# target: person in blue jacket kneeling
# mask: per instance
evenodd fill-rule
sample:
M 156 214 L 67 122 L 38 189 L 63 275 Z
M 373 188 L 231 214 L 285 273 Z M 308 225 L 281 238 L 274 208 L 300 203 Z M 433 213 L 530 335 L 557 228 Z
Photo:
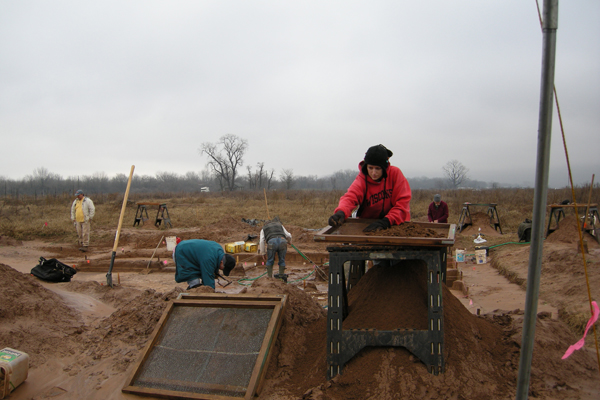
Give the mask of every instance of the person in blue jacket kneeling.
M 176 266 L 175 279 L 176 283 L 187 282 L 188 284 L 187 290 L 204 285 L 215 289 L 215 276 L 219 274 L 219 270 L 222 270 L 224 275 L 228 276 L 236 264 L 235 257 L 225 253 L 221 245 L 217 242 L 200 239 L 183 240 L 177 244 L 173 252 L 173 259 Z

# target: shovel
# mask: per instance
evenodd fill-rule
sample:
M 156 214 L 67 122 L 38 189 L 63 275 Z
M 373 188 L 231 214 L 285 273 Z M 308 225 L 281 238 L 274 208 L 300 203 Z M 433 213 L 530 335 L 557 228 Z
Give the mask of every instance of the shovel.
M 106 276 L 107 278 L 107 285 L 113 288 L 112 277 L 112 271 L 113 267 L 119 240 L 121 228 L 126 207 L 129 192 L 132 178 L 135 166 L 132 165 L 124 197 L 119 220 L 116 234 L 113 248 L 112 252 L 110 265 L 109 270 Z

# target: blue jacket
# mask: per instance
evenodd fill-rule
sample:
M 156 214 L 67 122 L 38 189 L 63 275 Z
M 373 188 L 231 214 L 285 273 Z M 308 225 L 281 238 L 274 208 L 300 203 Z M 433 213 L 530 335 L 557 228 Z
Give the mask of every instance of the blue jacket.
M 175 281 L 179 283 L 189 281 L 198 278 L 202 279 L 203 285 L 215 288 L 215 274 L 218 270 L 223 257 L 225 254 L 221 245 L 213 241 L 198 239 L 192 239 L 179 242 L 176 247 L 174 253 L 174 258 L 176 265 Z

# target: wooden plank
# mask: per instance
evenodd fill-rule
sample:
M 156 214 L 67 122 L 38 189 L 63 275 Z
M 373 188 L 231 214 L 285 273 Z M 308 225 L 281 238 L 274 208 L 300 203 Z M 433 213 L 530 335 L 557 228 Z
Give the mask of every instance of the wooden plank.
M 586 204 L 571 204 L 563 205 L 551 204 L 553 205 L 548 205 L 549 208 L 574 208 L 576 207 L 581 208 L 589 206 Z M 597 204 L 589 204 L 590 207 L 597 207 Z
M 253 301 L 249 299 L 245 300 L 224 299 L 222 300 L 195 300 L 177 299 L 173 300 L 174 304 L 195 307 L 225 308 L 272 308 L 279 304 L 281 300 L 261 301 Z
M 267 349 L 271 349 L 274 341 L 278 336 L 283 320 L 283 316 L 285 309 L 287 305 L 287 295 L 281 302 L 280 310 L 278 311 L 278 315 L 276 325 L 274 330 L 267 345 Z M 262 364 L 256 389 L 252 395 L 260 394 L 266 377 L 266 373 L 272 354 L 269 350 L 266 356 L 266 358 L 263 364 Z
M 206 400 L 238 400 L 242 397 L 221 396 L 221 395 L 194 393 L 190 392 L 172 391 L 168 390 L 147 388 L 136 386 L 127 386 L 122 389 L 123 392 L 139 395 L 146 395 L 152 397 L 156 397 L 170 399 L 180 399 L 185 400 L 189 399 Z
M 244 300 L 265 301 L 281 301 L 285 299 L 286 295 L 260 294 L 250 294 L 246 293 L 238 294 L 216 293 L 187 294 L 182 293 L 178 299 L 195 300 L 203 300 L 226 299 Z
M 142 351 L 143 356 L 134 366 L 133 371 L 130 377 L 126 382 L 127 382 L 126 386 L 131 386 L 141 369 L 141 365 L 145 362 L 150 353 L 151 348 L 153 348 L 164 325 L 166 321 L 171 314 L 174 306 L 174 302 L 172 300 L 167 306 L 157 324 L 152 334 L 150 339 L 144 348 L 143 353 Z
M 186 386 L 191 387 L 195 389 L 219 391 L 236 393 L 240 397 L 246 392 L 247 388 L 245 387 L 230 385 L 225 385 L 213 384 L 201 382 L 195 382 L 176 380 L 170 380 L 162 378 L 147 378 L 138 380 L 138 382 L 148 385 L 155 384 L 163 385 Z

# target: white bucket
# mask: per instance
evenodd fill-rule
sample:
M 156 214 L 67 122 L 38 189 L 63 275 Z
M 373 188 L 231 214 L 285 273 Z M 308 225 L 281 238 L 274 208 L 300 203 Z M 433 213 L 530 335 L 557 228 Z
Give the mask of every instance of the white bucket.
M 461 250 L 457 249 L 455 259 L 456 257 L 456 262 L 464 262 L 464 258 L 465 250 Z
M 11 392 L 27 378 L 29 365 L 29 354 L 10 348 L 5 348 L 0 351 L 0 399 L 4 399 Z
M 167 250 L 172 251 L 176 246 L 176 236 L 168 236 L 170 237 L 166 237 L 166 242 Z
M 486 251 L 487 250 L 477 250 L 475 251 L 475 255 L 477 262 L 477 264 L 484 264 L 487 262 Z

